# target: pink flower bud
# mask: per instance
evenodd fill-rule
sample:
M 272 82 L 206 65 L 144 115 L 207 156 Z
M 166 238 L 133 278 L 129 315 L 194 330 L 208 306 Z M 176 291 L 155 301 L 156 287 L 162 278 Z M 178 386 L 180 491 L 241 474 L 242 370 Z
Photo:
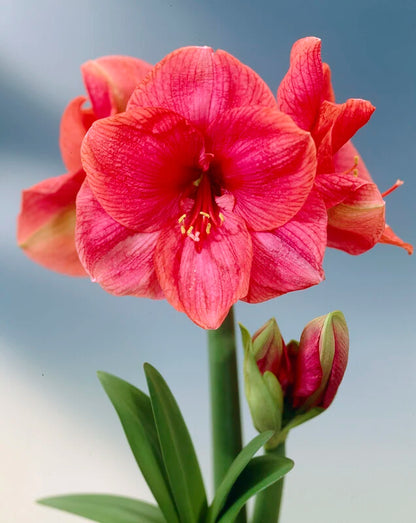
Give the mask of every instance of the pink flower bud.
M 290 383 L 292 374 L 291 367 L 286 347 L 276 321 L 273 317 L 257 331 L 252 337 L 253 347 L 253 354 L 260 372 L 262 375 L 267 371 L 271 372 L 278 380 L 284 392 Z
M 295 365 L 295 376 L 293 392 L 293 406 L 297 409 L 307 410 L 313 407 L 327 408 L 332 402 L 347 366 L 349 341 L 348 331 L 344 316 L 340 311 L 335 311 L 324 316 L 318 317 L 307 324 L 302 333 Z

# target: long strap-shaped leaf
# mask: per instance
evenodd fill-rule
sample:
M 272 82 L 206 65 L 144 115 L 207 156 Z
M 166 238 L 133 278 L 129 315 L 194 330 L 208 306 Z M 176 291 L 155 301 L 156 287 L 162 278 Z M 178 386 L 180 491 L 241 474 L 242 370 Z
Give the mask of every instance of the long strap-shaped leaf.
M 159 443 L 152 409 L 149 397 L 141 391 L 127 382 L 110 374 L 99 372 L 98 376 L 104 388 L 116 410 L 121 422 L 128 441 L 137 463 L 164 516 L 169 523 L 179 523 L 178 515 L 173 498 Z
M 232 488 L 240 474 L 248 464 L 254 455 L 270 438 L 274 432 L 272 431 L 267 431 L 257 436 L 246 445 L 237 456 L 228 470 L 223 480 L 217 489 L 215 493 L 214 499 L 210 507 L 208 516 L 207 523 L 214 523 L 218 515 L 222 509 Z
M 264 455 L 252 459 L 242 472 L 233 486 L 228 497 L 223 511 L 218 520 L 218 523 L 233 523 L 236 517 L 249 498 L 278 480 L 293 468 L 294 464 L 292 460 L 284 457 L 277 457 L 269 455 Z
M 155 506 L 139 500 L 111 495 L 97 494 L 81 494 L 79 495 L 70 495 L 47 498 L 39 500 L 38 503 L 84 517 L 99 523 L 167 523 L 159 509 Z
M 196 523 L 204 520 L 207 510 L 207 502 L 205 490 L 199 466 L 193 445 L 188 431 L 176 401 L 166 383 L 158 371 L 149 364 L 145 364 L 144 368 L 147 380 L 156 425 L 163 457 L 170 483 L 171 488 L 181 523 Z

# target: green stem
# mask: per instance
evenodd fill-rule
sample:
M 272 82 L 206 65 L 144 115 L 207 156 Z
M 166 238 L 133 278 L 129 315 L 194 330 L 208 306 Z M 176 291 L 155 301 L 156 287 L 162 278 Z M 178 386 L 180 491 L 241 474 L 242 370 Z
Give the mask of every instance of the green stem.
M 284 483 L 284 478 L 283 478 L 259 493 L 256 497 L 252 521 L 252 523 L 277 523 L 279 520 L 279 516 L 281 504 L 283 487 Z M 285 444 L 284 442 L 273 450 L 265 451 L 269 454 L 272 454 L 278 456 L 285 456 Z
M 216 330 L 208 331 L 208 342 L 210 373 L 211 407 L 212 425 L 214 483 L 215 489 L 219 486 L 234 459 L 240 451 L 242 447 L 240 408 L 236 354 L 236 344 L 233 311 L 232 307 L 222 325 Z M 240 523 L 245 523 L 246 519 L 245 510 L 242 510 L 236 521 Z

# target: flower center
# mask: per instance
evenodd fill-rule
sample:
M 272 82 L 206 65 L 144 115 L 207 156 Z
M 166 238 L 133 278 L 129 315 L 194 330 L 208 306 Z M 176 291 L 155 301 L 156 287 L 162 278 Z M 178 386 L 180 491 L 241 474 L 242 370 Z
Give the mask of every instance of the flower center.
M 178 220 L 181 227 L 181 233 L 187 236 L 195 242 L 195 246 L 198 252 L 201 251 L 203 242 L 211 232 L 213 226 L 216 227 L 221 226 L 224 220 L 224 217 L 215 201 L 211 183 L 208 172 L 203 172 L 200 178 L 193 183 L 196 188 L 196 192 L 194 198 L 194 203 L 190 212 L 182 215 Z

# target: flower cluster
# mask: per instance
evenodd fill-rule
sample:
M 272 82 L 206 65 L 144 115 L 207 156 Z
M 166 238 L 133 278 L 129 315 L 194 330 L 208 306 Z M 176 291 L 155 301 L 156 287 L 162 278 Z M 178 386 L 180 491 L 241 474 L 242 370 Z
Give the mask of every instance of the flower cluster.
M 319 38 L 303 38 L 293 46 L 290 67 L 275 96 L 255 72 L 225 51 L 193 46 L 174 51 L 154 67 L 134 58 L 112 56 L 85 63 L 82 70 L 91 108 L 84 108 L 85 96 L 71 101 L 62 118 L 60 146 L 69 173 L 44 181 L 23 192 L 22 207 L 18 222 L 18 242 L 31 258 L 49 268 L 69 275 L 88 275 L 111 294 L 166 299 L 178 310 L 186 313 L 198 326 L 217 329 L 235 301 L 260 302 L 319 283 L 324 277 L 322 262 L 326 246 L 339 248 L 354 255 L 366 251 L 379 242 L 396 244 L 412 251 L 385 223 L 383 198 L 349 139 L 369 120 L 374 108 L 367 100 L 349 100 L 342 104 L 335 104 L 328 66 L 321 61 Z
M 275 320 L 271 319 L 251 337 L 245 327 L 241 326 L 245 354 L 244 365 L 245 391 L 254 424 L 258 431 L 274 430 L 275 434 L 268 443 L 268 448 L 273 448 L 284 441 L 290 429 L 319 414 L 331 404 L 343 377 L 347 365 L 349 345 L 348 329 L 343 315 L 339 310 L 314 319 L 305 326 L 299 342 L 292 340 L 286 345 Z

